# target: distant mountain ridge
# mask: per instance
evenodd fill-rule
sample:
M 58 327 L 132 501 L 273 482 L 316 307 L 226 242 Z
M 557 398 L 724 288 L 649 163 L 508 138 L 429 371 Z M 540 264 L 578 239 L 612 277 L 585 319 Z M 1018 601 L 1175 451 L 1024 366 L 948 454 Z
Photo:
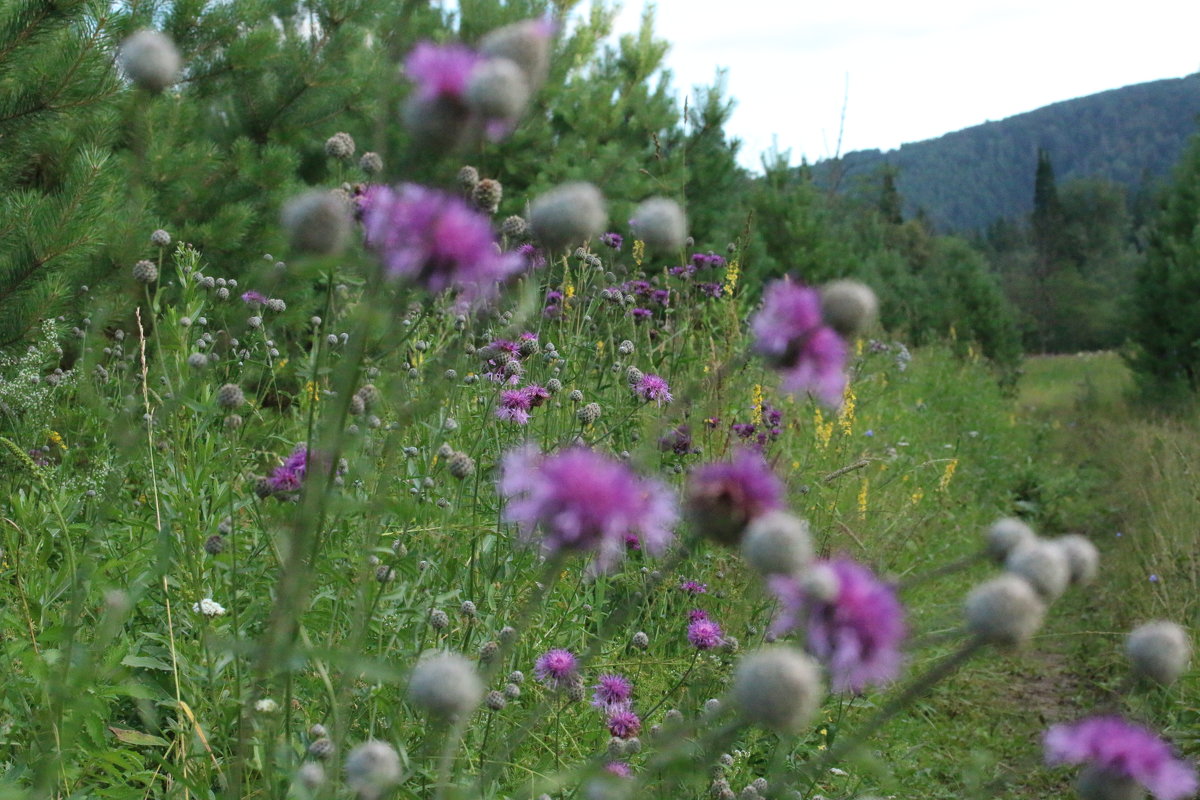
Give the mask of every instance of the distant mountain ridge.
M 837 160 L 821 161 L 811 168 L 818 184 L 868 196 L 879 188 L 879 170 L 887 164 L 898 170 L 896 180 L 908 217 L 921 209 L 939 230 L 963 232 L 981 229 L 997 219 L 1026 215 L 1031 212 L 1037 149 L 1045 148 L 1050 154 L 1058 181 L 1087 177 L 1104 178 L 1123 185 L 1132 192 L 1167 175 L 1178 160 L 1200 117 L 1200 72 L 1184 77 L 1137 84 L 1060 102 L 994 122 L 989 122 L 884 152 L 879 150 L 854 151 Z

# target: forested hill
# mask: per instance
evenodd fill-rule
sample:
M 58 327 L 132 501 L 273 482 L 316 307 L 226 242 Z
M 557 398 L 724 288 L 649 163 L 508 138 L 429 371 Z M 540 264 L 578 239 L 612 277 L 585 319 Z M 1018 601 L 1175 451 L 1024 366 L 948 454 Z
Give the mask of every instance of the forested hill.
M 1139 84 L 1053 104 L 999 121 L 990 122 L 885 152 L 873 150 L 851 152 L 838 161 L 822 161 L 813 167 L 816 180 L 823 185 L 837 184 L 839 190 L 877 195 L 882 166 L 894 167 L 908 217 L 922 210 L 938 229 L 948 231 L 978 230 L 996 219 L 1027 215 L 1032 209 L 1034 176 L 1039 147 L 1049 152 L 1058 180 L 1087 177 L 1105 178 L 1125 186 L 1132 192 L 1169 174 L 1190 136 L 1197 131 L 1197 119 L 1200 114 L 1200 74 Z

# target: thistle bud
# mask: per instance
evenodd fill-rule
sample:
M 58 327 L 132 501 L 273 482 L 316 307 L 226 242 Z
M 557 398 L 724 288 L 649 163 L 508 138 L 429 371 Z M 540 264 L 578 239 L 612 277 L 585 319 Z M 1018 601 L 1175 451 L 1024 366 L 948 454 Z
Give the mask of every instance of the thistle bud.
M 377 800 L 389 789 L 400 782 L 402 775 L 401 761 L 393 746 L 378 740 L 370 740 L 355 747 L 348 754 L 345 761 L 346 785 L 363 800 Z
M 141 30 L 126 38 L 121 45 L 118 60 L 125 73 L 133 83 L 151 92 L 160 92 L 178 81 L 181 68 L 181 57 L 172 40 L 163 33 L 152 30 Z
M 1070 583 L 1084 585 L 1093 581 L 1097 575 L 1099 564 L 1099 553 L 1096 547 L 1087 537 L 1077 534 L 1069 534 L 1053 540 L 1061 548 L 1067 559 L 1070 575 Z
M 158 270 L 157 266 L 154 262 L 147 260 L 139 260 L 134 266 L 132 270 L 132 275 L 135 281 L 145 284 L 151 284 L 157 281 L 158 275 Z
M 343 132 L 337 132 L 325 142 L 325 151 L 328 156 L 336 159 L 343 160 L 351 158 L 355 151 L 355 143 L 350 134 Z
M 446 652 L 423 659 L 415 667 L 409 684 L 408 697 L 413 704 L 428 711 L 433 716 L 448 719 L 452 719 L 468 714 L 476 708 L 482 699 L 484 688 L 481 680 L 469 660 L 458 654 Z
M 351 220 L 347 203 L 329 191 L 313 190 L 295 197 L 286 204 L 282 213 L 282 223 L 289 234 L 292 247 L 296 250 L 319 255 L 335 254 L 344 248 L 349 238 Z
M 1022 544 L 1030 542 L 1036 539 L 1036 535 L 1032 528 L 1021 520 L 1009 517 L 1001 519 L 992 524 L 985 534 L 986 542 L 986 552 L 996 562 L 1003 563 L 1010 552 Z
M 603 196 L 595 186 L 585 182 L 566 183 L 535 199 L 530 212 L 530 225 L 535 235 L 547 248 L 557 251 L 576 243 L 592 238 L 603 232 L 607 223 L 607 213 Z
M 873 291 L 865 285 L 857 281 L 849 280 L 838 280 L 825 285 L 821 290 L 821 299 L 822 313 L 825 323 L 845 338 L 852 337 L 868 326 L 874 319 L 878 311 L 878 301 Z
M 1156 621 L 1141 625 L 1130 633 L 1126 642 L 1126 652 L 1131 662 L 1134 674 L 1164 685 L 1171 685 L 1186 671 L 1190 657 L 1191 646 L 1186 631 L 1180 626 L 1170 621 Z
M 498 28 L 488 33 L 479 41 L 478 51 L 490 59 L 507 59 L 516 65 L 524 74 L 529 92 L 535 92 L 545 83 L 549 70 L 551 36 L 553 32 L 552 24 L 543 20 L 526 20 Z
M 816 711 L 823 692 L 818 666 L 811 658 L 797 650 L 782 646 L 761 649 L 742 658 L 735 671 L 731 693 L 732 702 L 739 713 L 746 721 L 784 734 L 797 733 L 811 720 Z
M 965 605 L 965 613 L 968 630 L 982 641 L 1004 647 L 1013 647 L 1028 641 L 1041 626 L 1046 608 L 1028 582 L 1014 574 L 1004 574 L 979 585 L 968 595 Z
M 757 517 L 746 528 L 741 545 L 743 556 L 750 565 L 764 576 L 777 574 L 792 576 L 801 575 L 812 561 L 813 551 L 810 532 L 807 522 L 784 511 L 774 510 Z
M 630 224 L 635 233 L 645 244 L 649 250 L 662 253 L 677 252 L 683 248 L 687 235 L 687 217 L 676 201 L 665 198 L 655 197 L 642 202 L 635 211 Z
M 1070 568 L 1065 551 L 1057 543 L 1046 540 L 1037 540 L 1021 546 L 1010 552 L 1005 562 L 1005 570 L 1025 579 L 1038 593 L 1044 601 L 1050 602 L 1060 597 L 1065 590 L 1070 580 Z

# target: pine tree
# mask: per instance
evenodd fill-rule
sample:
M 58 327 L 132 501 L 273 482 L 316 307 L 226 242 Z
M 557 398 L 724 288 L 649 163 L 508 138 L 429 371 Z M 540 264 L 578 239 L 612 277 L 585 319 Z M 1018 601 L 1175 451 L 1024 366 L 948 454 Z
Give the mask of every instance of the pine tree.
M 903 223 L 902 200 L 896 185 L 898 171 L 895 167 L 887 166 L 882 170 L 882 181 L 878 209 L 885 222 L 889 224 L 897 225 Z
M 1194 137 L 1175 173 L 1174 179 L 1152 224 L 1145 261 L 1137 273 L 1135 282 L 1132 336 L 1137 348 L 1132 364 L 1148 394 L 1168 398 L 1200 388 L 1200 316 L 1195 312 L 1200 300 L 1200 138 Z
M 693 94 L 695 104 L 687 110 L 689 127 L 684 146 L 687 170 L 686 198 L 691 227 L 697 243 L 712 248 L 718 248 L 736 239 L 745 223 L 748 212 L 749 177 L 736 161 L 741 141 L 726 139 L 725 129 L 735 104 L 725 97 L 726 77 L 724 71 L 720 71 L 711 87 L 695 87 Z
M 106 269 L 96 256 L 110 239 L 110 219 L 115 216 L 119 175 L 113 156 L 116 97 L 121 87 L 112 64 L 114 29 L 121 19 L 104 0 L 19 0 L 0 6 L 0 190 L 0 346 L 14 342 L 30 332 L 40 318 L 64 313 L 83 285 L 93 283 Z

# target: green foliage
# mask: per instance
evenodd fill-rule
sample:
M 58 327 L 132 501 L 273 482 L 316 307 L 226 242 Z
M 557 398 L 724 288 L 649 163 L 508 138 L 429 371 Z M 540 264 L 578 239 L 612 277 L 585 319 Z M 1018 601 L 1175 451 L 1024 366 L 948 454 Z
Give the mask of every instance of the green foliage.
M 1200 386 L 1200 317 L 1194 312 L 1200 297 L 1200 136 L 1195 136 L 1175 174 L 1175 180 L 1164 197 L 1161 209 L 1151 228 L 1146 258 L 1136 275 L 1132 331 L 1137 350 L 1132 363 L 1141 383 L 1148 393 L 1168 397 L 1196 391 Z
M 118 16 L 106 2 L 21 0 L 0 6 L 0 139 L 4 144 L 0 151 L 0 347 L 30 334 L 41 314 L 56 314 L 68 308 L 80 285 L 93 283 L 106 269 L 95 258 L 110 238 L 109 220 L 116 215 L 120 171 L 112 156 L 115 122 L 115 99 L 119 86 L 111 61 L 113 28 Z

